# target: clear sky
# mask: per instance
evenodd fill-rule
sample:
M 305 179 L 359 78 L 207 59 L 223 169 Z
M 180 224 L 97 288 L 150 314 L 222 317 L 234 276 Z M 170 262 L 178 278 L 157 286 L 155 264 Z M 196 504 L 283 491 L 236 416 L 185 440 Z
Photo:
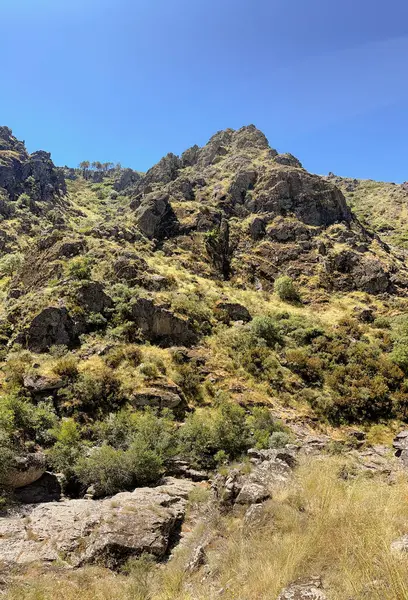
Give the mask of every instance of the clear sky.
M 203 145 L 216 130 L 253 123 L 265 132 L 273 148 L 294 153 L 310 171 L 401 182 L 408 179 L 408 2 L 404 0 L 226 0 L 0 0 L 0 124 L 10 125 L 16 136 L 25 140 L 29 150 L 50 150 L 56 164 L 75 166 L 82 160 L 114 161 L 144 171 L 170 151 L 178 154 L 195 143 Z

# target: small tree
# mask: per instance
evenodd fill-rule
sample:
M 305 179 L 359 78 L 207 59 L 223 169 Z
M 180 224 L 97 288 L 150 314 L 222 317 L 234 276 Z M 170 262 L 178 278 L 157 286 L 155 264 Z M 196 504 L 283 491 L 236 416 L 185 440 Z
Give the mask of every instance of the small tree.
M 83 161 L 79 164 L 79 168 L 82 170 L 83 174 L 83 177 L 86 178 L 86 174 L 90 167 L 90 162 L 88 161 Z

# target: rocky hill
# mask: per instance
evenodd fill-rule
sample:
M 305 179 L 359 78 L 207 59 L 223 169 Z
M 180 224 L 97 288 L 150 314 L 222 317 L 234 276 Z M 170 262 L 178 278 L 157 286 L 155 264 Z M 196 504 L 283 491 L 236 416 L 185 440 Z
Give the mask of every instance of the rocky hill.
M 372 184 L 310 174 L 292 154 L 278 154 L 254 125 L 216 133 L 204 147 L 193 146 L 179 157 L 170 153 L 144 174 L 118 166 L 82 163 L 81 168 L 55 167 L 48 152 L 29 153 L 7 127 L 0 128 L 0 524 L 0 588 L 10 598 L 76 598 L 82 577 L 81 598 L 207 599 L 372 598 L 400 599 L 408 582 L 404 562 L 406 525 L 400 504 L 406 496 L 407 433 L 399 434 L 408 418 L 408 269 L 402 241 L 404 234 L 403 208 L 395 220 L 391 208 L 406 194 L 403 188 L 390 186 L 383 202 L 385 228 L 379 223 L 380 205 Z M 362 559 L 369 551 L 374 556 L 367 566 Z M 384 512 L 376 499 L 380 496 L 388 509 Z M 264 546 L 271 539 L 275 555 Z
M 361 221 L 366 227 L 380 235 L 382 239 L 393 245 L 406 249 L 407 245 L 406 226 L 407 217 L 408 183 L 399 184 L 369 180 L 362 180 L 338 177 L 332 173 L 326 178 L 341 189 L 346 198 L 348 204 Z

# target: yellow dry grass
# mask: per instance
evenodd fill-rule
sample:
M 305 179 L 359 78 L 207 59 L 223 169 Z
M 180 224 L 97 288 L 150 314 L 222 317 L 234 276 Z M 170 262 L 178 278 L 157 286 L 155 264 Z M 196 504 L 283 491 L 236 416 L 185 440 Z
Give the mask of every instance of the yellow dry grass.
M 67 574 L 57 571 L 51 574 L 28 576 L 6 593 L 7 600 L 211 600 L 217 598 L 228 600 L 275 600 L 282 588 L 298 577 L 322 576 L 330 600 L 406 600 L 408 596 L 408 558 L 394 554 L 390 550 L 391 541 L 408 530 L 408 481 L 403 476 L 393 486 L 379 480 L 360 477 L 345 481 L 339 477 L 339 470 L 344 464 L 345 458 L 335 458 L 310 459 L 299 468 L 295 482 L 280 492 L 265 505 L 266 519 L 263 525 L 250 529 L 243 527 L 241 517 L 214 517 L 207 525 L 213 529 L 214 540 L 207 549 L 212 574 L 204 578 L 202 572 L 192 575 L 185 572 L 184 566 L 188 556 L 188 547 L 177 553 L 169 563 L 149 570 L 138 564 L 128 577 L 93 568 Z M 201 525 L 193 538 L 197 539 L 204 529 Z

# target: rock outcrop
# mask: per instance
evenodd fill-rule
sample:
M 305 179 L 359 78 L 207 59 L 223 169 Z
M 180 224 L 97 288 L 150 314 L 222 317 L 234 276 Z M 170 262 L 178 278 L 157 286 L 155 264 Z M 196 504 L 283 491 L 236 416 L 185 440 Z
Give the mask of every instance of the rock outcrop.
M 179 317 L 169 310 L 159 305 L 155 304 L 153 300 L 146 298 L 140 298 L 131 306 L 131 313 L 132 319 L 145 337 L 150 341 L 157 342 L 165 346 L 178 344 L 188 346 L 193 345 L 197 340 L 197 336 L 191 327 L 187 319 Z
M 77 333 L 75 325 L 68 311 L 65 307 L 49 307 L 44 309 L 34 317 L 28 327 L 17 336 L 16 341 L 34 352 L 45 352 L 49 350 L 51 346 L 58 345 L 63 345 L 69 347 L 73 347 L 77 341 Z
M 48 202 L 66 193 L 66 186 L 64 177 L 61 171 L 55 167 L 48 152 L 38 151 L 30 155 L 26 150 L 23 142 L 18 141 L 13 135 L 11 130 L 7 127 L 0 127 L 0 187 L 6 191 L 10 200 L 14 202 L 21 194 L 26 193 L 33 201 Z
M 131 557 L 147 553 L 159 559 L 164 558 L 177 538 L 185 514 L 188 495 L 195 484 L 189 481 L 168 478 L 164 484 L 154 488 L 139 488 L 132 492 L 119 493 L 111 498 L 96 501 L 84 499 L 38 504 L 25 512 L 25 519 L 20 514 L 0 519 L 0 555 L 2 563 L 13 569 L 35 563 L 48 564 L 55 562 L 68 568 L 91 564 L 96 564 L 117 570 Z

